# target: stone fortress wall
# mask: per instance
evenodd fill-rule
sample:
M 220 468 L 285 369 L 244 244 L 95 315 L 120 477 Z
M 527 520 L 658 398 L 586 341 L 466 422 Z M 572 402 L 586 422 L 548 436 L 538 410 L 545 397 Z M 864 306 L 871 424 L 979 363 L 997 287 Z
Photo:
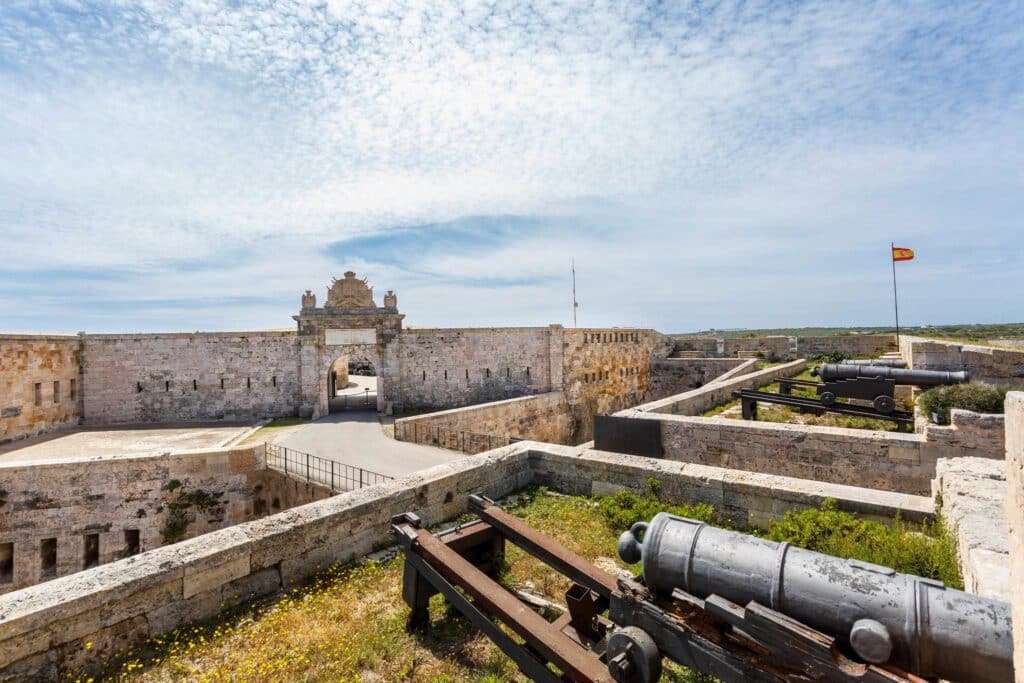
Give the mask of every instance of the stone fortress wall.
M 82 412 L 83 384 L 81 370 L 81 340 L 80 336 L 54 335 L 24 335 L 0 334 L 0 442 L 37 435 L 77 425 Z
M 0 594 L 173 543 L 329 496 L 331 492 L 268 469 L 262 445 L 168 454 L 40 461 L 15 465 L 0 464 Z
M 789 337 L 785 336 L 741 337 L 717 338 L 713 336 L 690 336 L 674 337 L 674 351 L 679 352 L 695 352 L 702 357 L 737 357 L 757 355 L 773 362 L 798 357 L 808 358 L 831 353 L 841 353 L 851 357 L 874 357 L 888 351 L 896 350 L 895 335 L 889 334 L 847 335 Z

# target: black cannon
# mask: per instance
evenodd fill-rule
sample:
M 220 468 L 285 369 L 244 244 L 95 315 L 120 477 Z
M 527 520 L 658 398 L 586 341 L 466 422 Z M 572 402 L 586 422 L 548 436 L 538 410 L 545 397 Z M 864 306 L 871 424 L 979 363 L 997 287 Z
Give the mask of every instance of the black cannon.
M 895 385 L 934 386 L 962 383 L 969 381 L 968 371 L 937 371 L 901 369 L 887 366 L 847 364 L 824 364 L 812 370 L 811 374 L 820 377 L 822 381 L 817 387 L 817 393 L 822 404 L 826 406 L 833 406 L 838 398 L 842 398 L 869 401 L 880 414 L 891 414 L 895 409 Z
M 851 364 L 841 364 L 824 364 L 812 370 L 811 374 L 819 377 L 824 381 L 843 379 L 872 378 L 892 379 L 896 385 L 933 386 L 964 383 L 970 380 L 968 371 L 937 371 L 902 369 L 888 366 Z
M 880 358 L 876 359 L 849 359 L 841 361 L 840 364 L 849 365 L 862 365 L 881 366 L 897 368 L 906 368 L 907 364 L 905 360 L 894 358 Z

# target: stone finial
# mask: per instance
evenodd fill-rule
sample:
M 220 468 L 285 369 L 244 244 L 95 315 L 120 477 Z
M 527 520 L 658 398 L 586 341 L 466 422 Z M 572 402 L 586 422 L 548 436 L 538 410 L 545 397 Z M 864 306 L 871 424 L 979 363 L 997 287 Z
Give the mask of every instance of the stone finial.
M 316 307 L 316 296 L 311 292 L 313 291 L 307 289 L 301 298 L 301 304 L 303 309 Z
M 392 290 L 388 290 L 384 297 L 384 308 L 390 308 L 397 309 L 397 296 Z

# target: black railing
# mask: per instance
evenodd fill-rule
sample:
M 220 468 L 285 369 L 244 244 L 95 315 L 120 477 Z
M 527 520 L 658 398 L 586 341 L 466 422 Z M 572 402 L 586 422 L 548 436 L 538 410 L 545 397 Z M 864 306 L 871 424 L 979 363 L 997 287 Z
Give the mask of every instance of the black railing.
M 522 439 L 506 435 L 500 435 L 477 433 L 465 430 L 444 428 L 435 426 L 422 426 L 413 422 L 412 427 L 412 442 L 427 445 L 432 445 L 469 454 L 475 454 L 521 441 Z
M 323 458 L 271 443 L 266 443 L 267 466 L 288 476 L 328 488 L 335 492 L 349 491 L 393 480 L 393 477 L 377 473 L 372 471 Z

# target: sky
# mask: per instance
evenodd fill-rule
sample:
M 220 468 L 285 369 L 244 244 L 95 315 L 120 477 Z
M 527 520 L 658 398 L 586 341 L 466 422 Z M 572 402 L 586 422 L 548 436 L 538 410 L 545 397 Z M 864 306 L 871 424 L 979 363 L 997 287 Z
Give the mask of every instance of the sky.
M 1024 3 L 1011 1 L 785 2 L 473 2 L 413 1 L 3 0 L 0 4 L 0 331 L 113 332 L 289 328 L 306 288 L 323 300 L 332 278 L 352 269 L 374 286 L 378 303 L 393 288 L 408 327 L 572 324 L 571 263 L 575 261 L 580 326 L 646 326 L 669 332 L 714 328 L 892 324 L 891 242 L 916 250 L 916 260 L 897 264 L 902 324 L 1024 321 Z

